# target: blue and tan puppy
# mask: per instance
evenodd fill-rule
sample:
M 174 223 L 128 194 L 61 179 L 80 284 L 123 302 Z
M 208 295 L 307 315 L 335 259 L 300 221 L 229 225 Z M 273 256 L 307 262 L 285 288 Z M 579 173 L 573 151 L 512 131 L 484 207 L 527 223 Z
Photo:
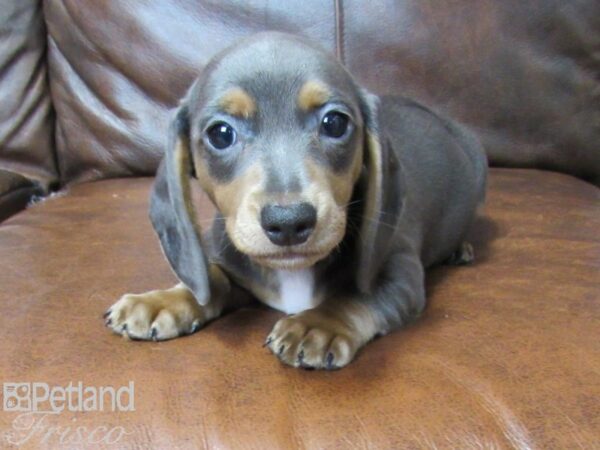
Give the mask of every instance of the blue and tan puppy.
M 379 98 L 360 88 L 346 70 L 330 54 L 293 36 L 272 33 L 258 35 L 219 54 L 211 61 L 182 102 L 171 127 L 170 141 L 155 182 L 150 215 L 164 252 L 181 283 L 171 289 L 124 296 L 107 311 L 107 325 L 117 333 L 144 340 L 165 340 L 194 332 L 239 302 L 242 290 L 289 315 L 277 322 L 265 343 L 282 362 L 298 367 L 333 369 L 347 365 L 362 346 L 378 335 L 383 335 L 415 318 L 425 307 L 424 267 L 453 258 L 458 262 L 470 259 L 470 246 L 464 243 L 465 234 L 484 195 L 487 162 L 480 144 L 462 128 L 413 101 L 400 98 Z M 190 180 L 195 178 L 219 210 L 210 231 L 201 238 L 191 199 Z

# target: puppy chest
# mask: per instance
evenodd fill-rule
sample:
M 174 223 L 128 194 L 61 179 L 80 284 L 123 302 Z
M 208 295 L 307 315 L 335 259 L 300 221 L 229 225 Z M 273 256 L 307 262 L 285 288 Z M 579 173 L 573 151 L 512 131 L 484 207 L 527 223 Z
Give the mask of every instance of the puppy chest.
M 275 299 L 268 304 L 279 310 L 288 314 L 293 314 L 316 307 L 320 302 L 315 293 L 315 278 L 313 269 L 293 270 L 295 271 L 279 270 L 275 271 L 278 283 L 278 294 Z

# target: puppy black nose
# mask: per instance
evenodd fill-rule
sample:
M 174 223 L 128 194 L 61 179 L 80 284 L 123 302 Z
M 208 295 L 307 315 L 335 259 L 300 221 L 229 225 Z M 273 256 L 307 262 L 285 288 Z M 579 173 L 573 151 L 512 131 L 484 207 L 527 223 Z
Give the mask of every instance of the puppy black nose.
M 262 208 L 261 213 L 261 225 L 270 241 L 277 245 L 282 246 L 301 244 L 306 241 L 313 231 L 316 223 L 317 215 L 316 209 L 309 203 L 304 202 L 287 206 L 273 205 L 268 205 Z

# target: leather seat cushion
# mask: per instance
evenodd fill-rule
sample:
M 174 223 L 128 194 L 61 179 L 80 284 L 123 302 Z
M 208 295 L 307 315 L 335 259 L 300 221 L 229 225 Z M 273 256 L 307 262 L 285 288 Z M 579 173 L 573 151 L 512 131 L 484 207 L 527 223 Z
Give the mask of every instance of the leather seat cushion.
M 348 368 L 335 372 L 310 372 L 283 367 L 261 344 L 280 314 L 259 306 L 238 311 L 212 323 L 195 335 L 163 343 L 128 342 L 104 329 L 101 315 L 121 294 L 168 287 L 175 282 L 147 219 L 150 178 L 121 179 L 82 184 L 10 218 L 0 226 L 0 334 L 0 370 L 4 381 L 40 381 L 60 386 L 81 381 L 87 386 L 120 386 L 135 382 L 135 412 L 80 414 L 65 411 L 47 418 L 48 426 L 123 426 L 129 434 L 119 444 L 128 448 L 244 447 L 249 448 L 417 448 L 438 446 L 442 448 L 552 448 L 593 447 L 600 437 L 600 277 L 600 190 L 568 175 L 530 170 L 496 169 L 492 170 L 485 216 L 475 224 L 472 236 L 478 262 L 470 267 L 437 267 L 428 274 L 429 305 L 421 321 L 369 344 Z M 17 414 L 0 413 L 0 430 L 10 430 Z

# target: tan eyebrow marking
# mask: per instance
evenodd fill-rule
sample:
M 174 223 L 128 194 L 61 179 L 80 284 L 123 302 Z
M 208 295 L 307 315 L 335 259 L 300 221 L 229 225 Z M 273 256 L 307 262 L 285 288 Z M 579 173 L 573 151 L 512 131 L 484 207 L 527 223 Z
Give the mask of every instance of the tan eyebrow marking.
M 310 80 L 305 83 L 300 90 L 297 101 L 300 108 L 305 111 L 309 111 L 326 103 L 329 98 L 330 98 L 331 94 L 329 90 L 325 85 L 318 81 Z
M 227 113 L 231 115 L 246 118 L 246 119 L 254 115 L 256 111 L 256 104 L 252 97 L 244 90 L 242 88 L 236 87 L 227 91 L 219 101 L 219 106 Z

